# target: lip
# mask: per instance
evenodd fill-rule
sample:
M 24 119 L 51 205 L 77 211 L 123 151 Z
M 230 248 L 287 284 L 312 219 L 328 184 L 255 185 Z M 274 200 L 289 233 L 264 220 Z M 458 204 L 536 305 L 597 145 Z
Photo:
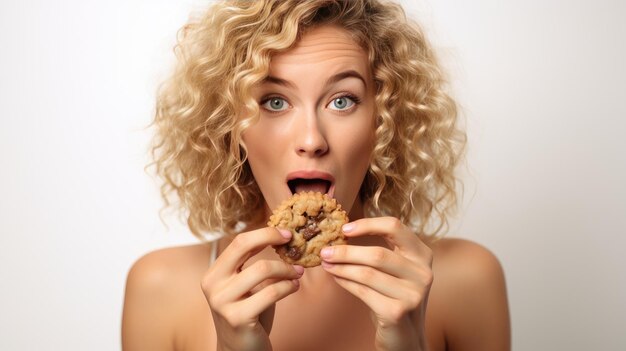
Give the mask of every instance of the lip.
M 325 180 L 330 182 L 330 186 L 327 195 L 332 198 L 334 197 L 335 183 L 335 178 L 329 173 L 323 171 L 315 170 L 297 170 L 287 174 L 286 181 L 287 182 L 291 180 L 299 178 L 304 179 L 320 179 Z

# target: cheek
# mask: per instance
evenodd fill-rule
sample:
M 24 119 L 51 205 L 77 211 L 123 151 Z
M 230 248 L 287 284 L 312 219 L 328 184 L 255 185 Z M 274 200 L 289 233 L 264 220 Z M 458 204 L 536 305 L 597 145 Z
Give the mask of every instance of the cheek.
M 367 125 L 361 125 L 351 129 L 349 133 L 345 133 L 338 138 L 343 154 L 344 162 L 346 171 L 351 173 L 355 177 L 360 177 L 362 172 L 363 177 L 369 167 L 371 156 L 374 146 L 374 135 L 373 126 Z
M 365 137 L 361 139 L 357 142 L 354 147 L 351 151 L 351 161 L 353 164 L 353 168 L 356 172 L 357 170 L 364 175 L 368 168 L 369 168 L 371 156 L 373 151 L 373 137 Z
M 264 123 L 258 122 L 256 124 L 248 128 L 242 135 L 242 140 L 247 149 L 249 162 L 253 165 L 257 165 L 261 166 L 274 159 L 275 154 L 280 147 L 279 143 L 274 141 L 281 139 L 276 138 L 276 133 Z M 273 142 L 268 142 L 268 140 L 273 140 Z
M 246 131 L 242 136 L 242 140 L 247 150 L 247 158 L 253 173 L 253 176 L 257 179 L 264 178 L 260 176 L 263 174 L 266 167 L 271 159 L 272 149 L 271 151 L 269 143 L 263 143 L 263 131 L 253 127 Z
M 285 155 L 284 151 L 286 147 L 285 141 L 285 137 L 281 135 L 282 131 L 278 128 L 262 121 L 248 128 L 242 135 L 242 140 L 247 149 L 247 161 L 251 168 L 252 174 L 262 193 L 268 203 L 273 203 L 271 195 L 277 193 L 276 184 L 274 180 L 280 178 L 281 163 Z
M 374 146 L 374 136 L 373 127 L 367 126 L 354 126 L 356 127 L 338 137 L 335 150 L 342 156 L 338 159 L 341 172 L 337 174 L 338 178 L 338 187 L 335 194 L 337 198 L 347 211 L 351 211 L 354 203 L 358 196 L 359 190 L 370 166 L 370 161 Z

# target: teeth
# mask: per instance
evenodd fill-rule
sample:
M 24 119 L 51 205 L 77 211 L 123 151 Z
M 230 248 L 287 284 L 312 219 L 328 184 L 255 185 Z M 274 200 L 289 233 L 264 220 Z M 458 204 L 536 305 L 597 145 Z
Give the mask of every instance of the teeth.
M 328 192 L 331 185 L 329 181 L 321 179 L 294 179 L 287 182 L 292 194 L 303 192 L 308 192 L 310 191 L 315 192 L 319 192 L 323 194 Z

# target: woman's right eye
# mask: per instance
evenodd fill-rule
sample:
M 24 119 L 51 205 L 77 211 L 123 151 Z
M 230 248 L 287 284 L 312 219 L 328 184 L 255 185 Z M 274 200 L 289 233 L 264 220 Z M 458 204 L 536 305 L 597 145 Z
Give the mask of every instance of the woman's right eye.
M 262 107 L 269 111 L 274 112 L 280 112 L 286 110 L 289 106 L 288 102 L 284 99 L 279 97 L 272 97 L 267 99 L 262 102 Z

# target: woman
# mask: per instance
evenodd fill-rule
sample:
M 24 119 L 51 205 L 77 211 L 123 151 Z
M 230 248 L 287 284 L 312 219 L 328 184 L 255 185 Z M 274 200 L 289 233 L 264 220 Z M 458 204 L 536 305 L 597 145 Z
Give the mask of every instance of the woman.
M 229 1 L 216 3 L 203 18 L 184 27 L 177 50 L 179 62 L 176 72 L 160 93 L 155 123 L 158 130 L 154 152 L 156 169 L 165 181 L 162 192 L 168 205 L 174 193 L 188 214 L 188 225 L 195 234 L 220 233 L 218 241 L 151 252 L 134 264 L 128 277 L 122 329 L 124 350 L 507 350 L 510 346 L 509 318 L 503 272 L 496 258 L 486 249 L 467 241 L 436 238 L 456 200 L 454 170 L 464 144 L 464 135 L 457 129 L 455 103 L 443 90 L 444 81 L 433 54 L 420 29 L 406 21 L 400 6 L 376 0 L 349 1 Z M 266 226 L 271 211 L 293 193 L 311 190 L 326 193 L 340 202 L 352 221 L 342 227 L 349 244 L 324 248 L 321 266 L 306 269 L 282 262 L 271 246 L 289 242 L 292 233 Z

